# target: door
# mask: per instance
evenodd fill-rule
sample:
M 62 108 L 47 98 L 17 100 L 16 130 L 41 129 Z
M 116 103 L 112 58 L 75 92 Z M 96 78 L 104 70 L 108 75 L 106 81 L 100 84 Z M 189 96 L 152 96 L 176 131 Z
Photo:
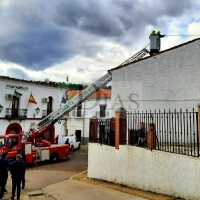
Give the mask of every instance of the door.
M 76 129 L 75 134 L 79 142 L 80 141 L 81 143 L 81 130 L 77 130 Z
M 47 116 L 52 112 L 52 108 L 53 98 L 52 97 L 48 97 L 49 101 L 47 104 Z
M 17 117 L 18 116 L 19 102 L 19 98 L 18 98 L 15 96 L 13 96 L 12 101 L 12 117 Z

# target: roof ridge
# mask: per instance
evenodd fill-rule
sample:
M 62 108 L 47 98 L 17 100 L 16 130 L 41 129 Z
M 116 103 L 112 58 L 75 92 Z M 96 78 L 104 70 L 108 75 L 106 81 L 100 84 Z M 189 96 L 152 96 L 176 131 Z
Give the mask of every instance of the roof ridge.
M 191 40 L 181 44 L 175 46 L 168 49 L 166 49 L 162 51 L 161 51 L 156 54 L 157 55 L 161 54 L 168 51 L 181 47 L 196 41 L 199 40 L 200 40 L 200 38 L 196 38 L 196 39 Z M 114 70 L 119 69 L 134 63 L 147 59 L 152 57 L 156 55 L 154 55 L 152 56 L 145 57 L 135 61 L 125 64 L 122 66 L 118 66 L 107 71 L 110 72 Z

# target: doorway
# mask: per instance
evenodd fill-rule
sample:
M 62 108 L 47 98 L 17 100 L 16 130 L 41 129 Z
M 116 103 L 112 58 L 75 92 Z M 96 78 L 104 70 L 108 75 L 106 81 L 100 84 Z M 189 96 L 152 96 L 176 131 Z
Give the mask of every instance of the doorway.
M 81 143 L 81 130 L 77 130 L 76 129 L 75 134 L 79 142 L 80 141 Z
M 18 117 L 19 101 L 19 98 L 18 98 L 14 96 L 13 95 L 12 102 L 12 117 Z

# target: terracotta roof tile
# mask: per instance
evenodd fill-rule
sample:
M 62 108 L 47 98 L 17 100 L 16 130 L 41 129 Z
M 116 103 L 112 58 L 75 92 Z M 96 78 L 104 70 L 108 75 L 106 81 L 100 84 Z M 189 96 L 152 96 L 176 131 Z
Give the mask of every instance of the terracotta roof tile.
M 99 89 L 99 90 L 90 96 L 89 98 L 97 99 L 104 98 L 111 98 L 111 90 L 109 89 Z M 82 90 L 69 90 L 68 93 L 68 98 L 72 98 L 78 94 L 82 92 Z

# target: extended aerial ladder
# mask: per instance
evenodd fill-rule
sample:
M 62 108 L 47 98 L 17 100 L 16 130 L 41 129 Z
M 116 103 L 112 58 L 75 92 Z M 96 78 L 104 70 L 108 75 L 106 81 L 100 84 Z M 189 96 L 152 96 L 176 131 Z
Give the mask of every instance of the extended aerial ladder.
M 93 83 L 80 93 L 71 99 L 70 99 L 61 107 L 56 111 L 53 112 L 43 119 L 36 125 L 34 129 L 31 129 L 27 132 L 29 133 L 29 137 L 27 137 L 23 138 L 23 141 L 27 141 L 31 136 L 33 137 L 42 131 L 44 131 L 48 126 L 48 125 L 56 123 L 57 121 L 67 113 L 71 111 L 80 104 L 86 100 L 94 93 L 102 87 L 104 86 L 112 80 L 112 75 L 109 73 L 108 73 L 102 77 L 95 82 Z M 136 61 L 144 57 L 149 51 L 145 48 L 140 51 L 118 66 L 123 66 L 128 64 L 129 63 Z

